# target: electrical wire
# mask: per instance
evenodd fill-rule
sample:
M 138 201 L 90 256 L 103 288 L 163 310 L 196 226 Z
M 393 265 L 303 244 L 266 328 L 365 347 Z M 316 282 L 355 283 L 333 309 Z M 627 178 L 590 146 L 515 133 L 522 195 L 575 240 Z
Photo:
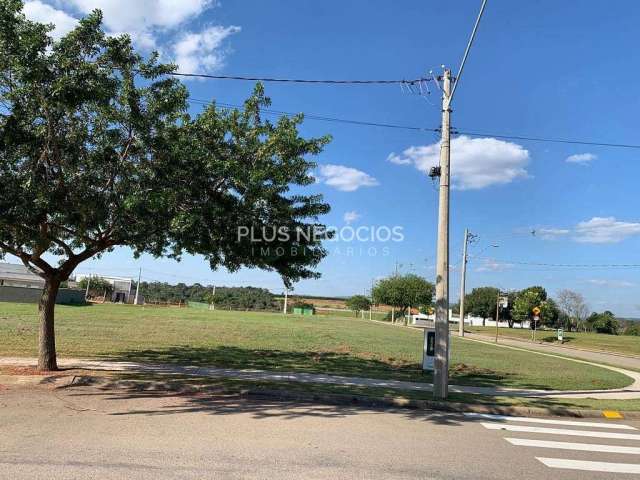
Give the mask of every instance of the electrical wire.
M 510 135 L 491 133 L 484 133 L 469 131 L 460 131 L 456 129 L 452 129 L 452 135 L 465 135 L 479 137 L 490 137 L 515 140 L 586 145 L 619 148 L 640 149 L 640 144 L 608 143 L 582 140 L 550 138 Z M 425 127 L 358 120 L 327 116 L 310 113 L 304 113 L 305 119 L 328 122 L 349 124 L 354 125 L 408 130 L 413 131 L 438 133 L 442 129 Z M 297 115 L 296 113 L 271 109 L 261 109 L 260 111 L 267 114 L 287 116 L 291 117 Z M 237 109 L 241 111 L 245 108 L 241 105 L 221 102 L 216 102 L 216 105 L 225 109 Z M 200 99 L 190 98 L 191 102 L 203 105 L 209 105 L 214 102 Z
M 449 104 L 452 100 L 458 85 L 470 50 L 476 35 L 478 27 L 486 6 L 487 0 L 483 0 L 471 34 L 466 48 L 454 83 L 453 88 L 449 97 Z
M 497 259 L 493 257 L 488 257 L 476 256 L 473 258 L 480 258 L 496 262 L 500 262 L 507 265 L 511 264 L 516 265 L 540 266 L 547 267 L 574 268 L 582 269 L 583 268 L 640 268 L 640 264 L 573 264 L 551 263 L 538 262 L 520 261 Z
M 398 129 L 429 132 L 436 132 L 440 129 L 395 124 L 345 119 L 335 117 L 331 117 L 315 114 L 308 114 L 304 114 L 305 119 L 329 122 L 343 123 L 347 124 Z M 270 109 L 260 109 L 260 111 L 268 114 L 286 116 L 291 117 L 297 115 L 296 113 Z M 220 102 L 216 102 L 216 106 L 226 109 L 238 109 L 242 111 L 244 107 L 240 105 Z M 212 103 L 208 101 L 199 99 L 190 99 L 192 102 L 204 105 L 208 105 Z
M 634 144 L 612 143 L 570 139 L 549 138 L 509 135 L 490 133 L 486 133 L 466 131 L 460 131 L 455 128 L 452 134 L 457 135 L 465 135 L 477 137 L 491 137 L 504 139 L 553 143 L 573 144 L 582 145 L 597 146 L 623 148 L 640 149 L 640 144 Z
M 419 85 L 423 82 L 431 81 L 431 78 L 427 78 L 423 77 L 409 80 L 403 79 L 371 80 L 342 80 L 320 79 L 299 79 L 285 78 L 263 77 L 241 76 L 215 75 L 196 73 L 182 73 L 174 72 L 167 75 L 185 77 L 224 80 L 254 81 L 267 82 L 290 83 L 317 84 L 335 84 L 344 85 L 348 84 L 357 85 L 370 85 L 374 84 L 383 85 L 395 84 L 408 85 Z

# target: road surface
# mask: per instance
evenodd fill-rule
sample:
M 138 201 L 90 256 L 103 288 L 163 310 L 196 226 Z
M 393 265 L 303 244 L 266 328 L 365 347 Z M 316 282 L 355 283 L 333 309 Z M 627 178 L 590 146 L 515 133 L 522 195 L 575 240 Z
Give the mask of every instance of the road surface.
M 0 390 L 0 478 L 5 479 L 205 479 L 402 479 L 534 479 L 547 478 L 577 480 L 632 478 L 640 474 L 640 422 L 628 421 L 485 417 L 429 413 L 407 410 L 368 410 L 352 407 L 290 404 L 272 401 L 254 401 L 204 394 L 178 396 L 156 392 L 101 391 L 90 387 L 55 389 L 4 386 Z

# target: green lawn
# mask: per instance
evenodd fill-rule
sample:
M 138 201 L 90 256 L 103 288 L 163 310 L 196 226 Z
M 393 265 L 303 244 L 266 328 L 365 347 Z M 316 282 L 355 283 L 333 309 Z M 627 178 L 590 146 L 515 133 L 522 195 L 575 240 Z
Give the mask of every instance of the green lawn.
M 422 345 L 422 332 L 351 318 L 325 316 L 305 317 L 272 313 L 237 312 L 168 308 L 147 308 L 117 305 L 94 305 L 81 307 L 58 306 L 56 324 L 58 352 L 62 356 L 91 357 L 148 362 L 166 362 L 289 371 L 299 371 L 424 381 L 431 381 L 430 375 L 422 375 L 419 367 Z M 595 389 L 621 387 L 631 383 L 631 378 L 600 368 L 527 352 L 501 348 L 458 339 L 453 337 L 451 376 L 453 383 L 531 388 L 574 389 Z M 35 305 L 0 303 L 0 356 L 32 356 L 36 354 L 37 319 Z
M 640 355 L 640 337 L 635 336 L 613 335 L 579 332 L 564 332 L 564 345 L 572 347 L 582 348 L 596 350 L 602 350 L 631 355 Z M 499 335 L 506 338 L 508 337 L 518 339 L 531 340 L 532 336 L 531 330 L 527 329 L 513 328 L 514 329 L 500 328 Z M 538 330 L 536 333 L 536 341 L 555 343 L 557 342 L 556 330 Z M 495 327 L 465 327 L 467 331 L 495 336 Z

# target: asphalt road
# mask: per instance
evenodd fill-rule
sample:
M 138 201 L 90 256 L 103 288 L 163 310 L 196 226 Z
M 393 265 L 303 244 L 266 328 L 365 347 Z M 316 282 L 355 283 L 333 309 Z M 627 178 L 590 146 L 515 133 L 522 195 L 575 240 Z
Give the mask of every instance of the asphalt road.
M 379 411 L 348 407 L 290 404 L 273 401 L 252 401 L 206 394 L 179 396 L 157 393 L 104 392 L 88 387 L 54 390 L 18 387 L 0 388 L 0 478 L 5 479 L 226 479 L 248 478 L 343 479 L 541 479 L 603 479 L 632 478 L 640 473 L 640 422 L 591 420 L 575 425 L 563 418 L 541 423 L 538 419 L 498 419 L 408 411 Z M 627 470 L 632 474 L 605 472 L 609 470 Z

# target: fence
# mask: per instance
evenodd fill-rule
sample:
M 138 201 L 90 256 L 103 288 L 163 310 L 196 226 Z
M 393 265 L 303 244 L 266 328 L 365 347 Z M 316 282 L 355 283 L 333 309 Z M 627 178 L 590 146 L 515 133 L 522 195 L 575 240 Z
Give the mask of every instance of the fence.
M 0 286 L 0 302 L 33 303 L 38 303 L 42 294 L 42 290 L 33 288 L 10 286 Z M 85 304 L 85 291 L 66 288 L 61 288 L 58 293 L 56 301 L 57 304 Z

